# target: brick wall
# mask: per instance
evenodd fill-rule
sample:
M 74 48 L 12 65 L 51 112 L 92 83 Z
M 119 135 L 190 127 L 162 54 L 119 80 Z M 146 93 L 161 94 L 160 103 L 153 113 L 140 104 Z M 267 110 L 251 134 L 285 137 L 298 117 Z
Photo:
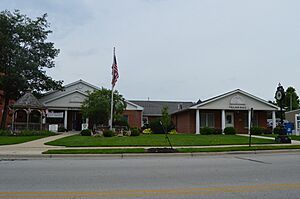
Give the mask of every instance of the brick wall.
M 130 127 L 136 127 L 141 128 L 142 118 L 142 111 L 132 110 L 125 110 L 123 113 L 123 115 L 128 117 L 128 123 Z

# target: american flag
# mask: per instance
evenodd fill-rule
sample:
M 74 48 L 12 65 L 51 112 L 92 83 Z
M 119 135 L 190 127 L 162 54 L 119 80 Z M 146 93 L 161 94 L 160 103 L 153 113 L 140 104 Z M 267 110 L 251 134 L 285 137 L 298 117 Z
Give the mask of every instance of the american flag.
M 114 87 L 116 83 L 118 78 L 119 78 L 117 63 L 115 52 L 115 47 L 114 50 L 113 62 L 112 67 L 112 87 Z

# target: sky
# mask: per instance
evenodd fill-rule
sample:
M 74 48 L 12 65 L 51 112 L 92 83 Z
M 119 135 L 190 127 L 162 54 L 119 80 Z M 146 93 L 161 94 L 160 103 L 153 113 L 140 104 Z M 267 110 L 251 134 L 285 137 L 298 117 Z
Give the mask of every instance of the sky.
M 56 67 L 46 71 L 54 80 L 62 80 L 67 84 L 81 79 L 99 87 L 111 88 L 111 70 L 113 51 L 115 46 L 119 72 L 119 78 L 115 88 L 128 100 L 153 100 L 190 101 L 195 102 L 199 99 L 204 100 L 239 88 L 260 98 L 273 101 L 276 88 L 279 82 L 285 87 L 294 86 L 299 96 L 300 88 L 300 1 L 296 0 L 0 0 L 0 10 L 12 10 L 17 9 L 31 18 L 36 18 L 47 12 L 47 19 L 53 32 L 46 41 L 54 42 L 56 48 L 60 49 L 60 55 L 55 59 Z

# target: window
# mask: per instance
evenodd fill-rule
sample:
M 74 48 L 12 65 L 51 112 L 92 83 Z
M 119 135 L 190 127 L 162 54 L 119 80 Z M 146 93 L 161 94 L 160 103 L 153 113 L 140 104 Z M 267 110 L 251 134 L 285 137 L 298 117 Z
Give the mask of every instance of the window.
M 145 124 L 149 124 L 148 117 L 143 117 L 142 122 L 143 120 L 143 127 Z
M 201 113 L 200 116 L 200 123 L 201 127 L 207 127 L 214 128 L 215 126 L 215 118 L 214 113 Z

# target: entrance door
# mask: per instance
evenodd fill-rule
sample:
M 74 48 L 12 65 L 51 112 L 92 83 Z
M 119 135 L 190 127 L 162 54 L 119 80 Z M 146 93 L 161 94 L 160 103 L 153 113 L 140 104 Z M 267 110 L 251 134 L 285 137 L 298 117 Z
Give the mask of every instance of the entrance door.
M 234 127 L 234 113 L 232 112 L 226 112 L 225 119 L 226 117 L 225 126 L 226 127 Z

